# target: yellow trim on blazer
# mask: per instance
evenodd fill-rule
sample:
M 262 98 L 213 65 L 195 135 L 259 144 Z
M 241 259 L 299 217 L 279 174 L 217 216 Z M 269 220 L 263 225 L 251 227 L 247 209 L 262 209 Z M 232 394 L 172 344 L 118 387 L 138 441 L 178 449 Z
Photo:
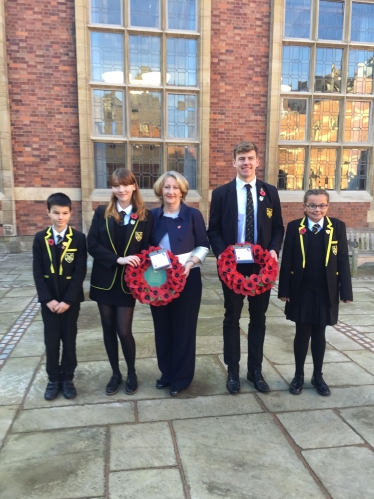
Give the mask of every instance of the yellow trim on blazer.
M 326 215 L 327 225 L 327 229 L 331 229 L 329 233 L 329 240 L 327 249 L 326 256 L 325 266 L 327 267 L 328 265 L 331 248 L 332 242 L 333 233 L 334 229 L 331 221 Z
M 64 244 L 64 250 L 61 255 L 60 260 L 59 275 L 61 275 L 63 274 L 63 270 L 62 263 L 64 259 L 66 253 L 72 241 L 73 233 L 72 229 L 69 225 L 68 228 L 68 230 L 65 235 L 67 242 L 62 244 Z
M 307 217 L 304 217 L 301 221 L 299 228 L 299 232 L 301 249 L 303 259 L 302 268 L 305 268 L 306 261 L 304 244 L 303 239 L 303 234 L 300 233 L 300 229 L 305 228 L 305 218 Z
M 43 275 L 44 278 L 49 278 L 49 275 Z
M 50 270 L 53 275 L 55 272 L 53 264 L 52 256 L 49 243 L 48 244 L 48 239 L 53 238 L 53 242 L 54 240 L 54 239 L 52 231 L 52 225 L 50 228 L 49 226 L 46 232 L 45 241 L 48 255 L 51 263 Z
M 72 279 L 72 276 L 66 276 L 66 278 L 67 280 Z
M 124 251 L 124 255 L 125 257 L 129 247 L 129 246 L 135 231 L 139 222 L 139 219 L 137 219 L 136 223 L 130 237 L 127 245 Z M 128 294 L 132 294 L 131 292 L 127 292 L 124 288 L 123 286 L 124 278 L 124 272 L 125 268 L 123 265 L 121 276 L 121 288 L 124 293 Z

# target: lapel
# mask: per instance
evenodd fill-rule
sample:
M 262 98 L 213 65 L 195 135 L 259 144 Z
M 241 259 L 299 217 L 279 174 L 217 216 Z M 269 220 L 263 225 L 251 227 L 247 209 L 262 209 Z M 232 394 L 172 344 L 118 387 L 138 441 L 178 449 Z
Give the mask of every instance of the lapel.
M 47 252 L 50 262 L 50 270 L 51 274 L 55 274 L 56 262 L 55 253 L 56 255 L 55 249 L 54 247 L 52 251 L 51 248 L 55 245 L 54 240 L 52 229 L 52 227 L 48 227 L 45 234 L 44 239 Z M 53 245 L 51 246 L 48 241 L 53 240 Z
M 263 182 L 256 179 L 256 185 L 257 205 L 257 239 L 259 233 L 265 210 L 266 204 L 266 197 L 265 195 L 263 200 L 260 200 L 260 190 L 263 189 Z
M 71 227 L 69 226 L 68 225 L 65 235 L 64 239 L 62 243 L 62 244 L 64 248 L 62 252 L 61 253 L 59 265 L 59 275 L 63 275 L 63 264 L 66 252 L 68 251 L 70 246 L 72 242 L 73 235 L 73 231 Z
M 229 207 L 230 215 L 230 220 L 227 221 L 229 225 L 227 226 L 234 225 L 234 239 L 236 243 L 238 236 L 238 205 L 236 187 L 236 178 L 227 184 L 227 198 Z M 235 221 L 234 223 L 231 221 Z
M 125 236 L 126 238 L 125 240 L 127 241 L 126 246 L 124 252 L 124 256 L 126 256 L 128 249 L 134 236 L 134 235 L 139 223 L 139 219 L 136 220 L 135 224 L 131 224 L 131 218 L 129 224 L 127 224 L 126 228 L 126 232 Z
M 298 229 L 299 233 L 300 245 L 302 256 L 302 268 L 305 268 L 306 260 L 306 253 L 308 238 L 308 230 L 307 223 L 308 225 L 307 219 L 305 216 L 301 221 L 299 226 Z
M 117 253 L 114 243 L 115 243 L 114 236 L 114 224 L 116 223 L 114 218 L 112 217 L 107 217 L 105 221 L 106 225 L 107 233 L 112 247 L 115 253 Z
M 324 225 L 323 229 L 325 233 L 324 236 L 325 243 L 326 257 L 325 264 L 326 268 L 328 266 L 331 249 L 331 246 L 333 238 L 333 234 L 334 228 L 331 221 L 329 217 L 325 216 Z

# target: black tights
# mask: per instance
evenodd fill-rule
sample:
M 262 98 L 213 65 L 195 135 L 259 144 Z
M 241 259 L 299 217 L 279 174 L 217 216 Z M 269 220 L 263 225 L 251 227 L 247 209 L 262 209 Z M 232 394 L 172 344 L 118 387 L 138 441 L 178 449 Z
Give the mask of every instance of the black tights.
M 134 308 L 126 307 L 119 307 L 98 303 L 103 331 L 104 343 L 110 364 L 114 374 L 120 375 L 117 334 L 121 343 L 123 354 L 127 364 L 128 374 L 135 373 L 135 360 L 136 350 L 135 341 L 132 332 L 132 323 Z
M 322 374 L 322 368 L 326 344 L 325 335 L 325 327 L 314 325 L 310 323 L 296 323 L 296 335 L 294 341 L 294 352 L 296 368 L 296 375 L 304 375 L 304 365 L 308 350 L 309 340 L 311 337 L 311 351 L 313 360 L 314 368 L 313 374 L 314 376 Z

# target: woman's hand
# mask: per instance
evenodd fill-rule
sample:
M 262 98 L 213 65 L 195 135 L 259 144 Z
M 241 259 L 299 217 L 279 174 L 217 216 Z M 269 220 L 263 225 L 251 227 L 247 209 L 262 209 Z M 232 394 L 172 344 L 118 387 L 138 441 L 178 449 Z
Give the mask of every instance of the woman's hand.
M 184 266 L 185 270 L 184 269 L 183 275 L 187 278 L 190 272 L 190 269 L 194 266 L 196 262 L 192 259 L 185 262 Z
M 275 258 L 273 259 L 277 262 L 278 261 L 278 257 L 276 252 L 274 251 L 276 250 L 270 250 L 269 253 L 272 258 Z
M 130 255 L 130 256 L 123 257 L 119 257 L 116 262 L 120 265 L 131 265 L 132 267 L 136 267 L 140 264 L 140 260 L 138 256 L 134 255 Z
M 288 301 L 287 302 L 291 301 L 290 300 L 289 298 L 283 297 L 279 297 L 280 300 L 284 302 Z

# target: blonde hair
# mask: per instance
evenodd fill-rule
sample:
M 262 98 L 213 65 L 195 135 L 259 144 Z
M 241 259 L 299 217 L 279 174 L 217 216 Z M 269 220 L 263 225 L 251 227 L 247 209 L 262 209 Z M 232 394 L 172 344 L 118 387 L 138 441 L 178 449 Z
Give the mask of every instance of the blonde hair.
M 168 171 L 162 175 L 155 183 L 153 187 L 156 197 L 163 203 L 162 189 L 167 178 L 171 177 L 175 179 L 179 188 L 181 192 L 182 196 L 181 202 L 184 202 L 188 192 L 189 188 L 189 184 L 187 180 L 183 175 L 178 172 L 174 171 Z
M 133 207 L 133 212 L 138 214 L 140 222 L 146 219 L 146 210 L 144 202 L 141 196 L 138 184 L 134 175 L 131 171 L 124 168 L 119 168 L 112 173 L 111 182 L 112 188 L 115 184 L 126 185 L 135 185 L 136 189 L 132 193 L 131 203 Z M 105 219 L 109 217 L 113 217 L 117 222 L 121 222 L 121 217 L 117 209 L 117 199 L 113 193 L 112 193 L 110 201 L 105 211 Z

